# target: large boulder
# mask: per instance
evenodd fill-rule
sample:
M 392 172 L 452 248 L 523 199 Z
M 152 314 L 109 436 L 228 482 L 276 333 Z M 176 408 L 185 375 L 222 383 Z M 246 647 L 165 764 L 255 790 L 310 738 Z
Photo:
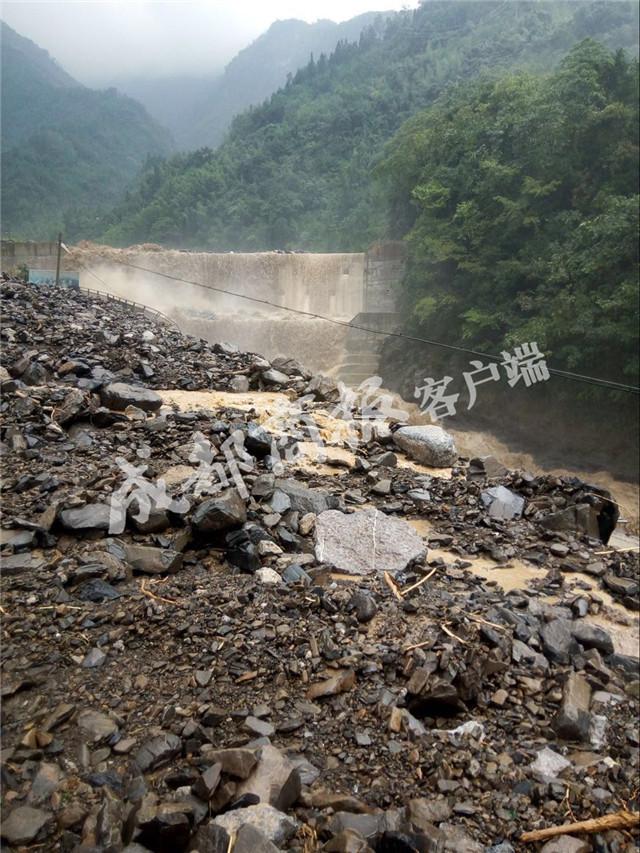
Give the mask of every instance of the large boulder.
M 305 395 L 313 395 L 314 399 L 323 402 L 337 402 L 340 398 L 340 390 L 338 385 L 335 380 L 322 374 L 318 374 L 312 378 L 304 390 Z
M 481 494 L 481 499 L 491 518 L 502 520 L 508 520 L 521 516 L 524 508 L 525 500 L 519 495 L 501 485 L 484 490 Z
M 288 497 L 290 502 L 290 508 L 302 514 L 311 513 L 319 514 L 329 509 L 335 508 L 339 503 L 338 499 L 322 489 L 311 489 L 294 479 L 278 479 L 275 483 L 275 488 Z
M 295 803 L 301 793 L 301 784 L 300 775 L 294 764 L 279 750 L 268 744 L 260 750 L 258 764 L 248 778 L 238 786 L 237 795 L 253 794 L 259 797 L 260 802 L 269 804 L 281 810 L 287 809 Z
M 248 824 L 256 829 L 266 838 L 277 846 L 282 846 L 294 835 L 298 828 L 298 824 L 295 819 L 267 804 L 260 803 L 246 808 L 235 809 L 215 818 L 213 824 L 221 827 L 231 834 L 237 832 L 243 826 Z
M 326 511 L 317 516 L 315 532 L 315 553 L 319 562 L 326 563 L 343 572 L 354 574 L 366 574 L 387 572 L 394 574 L 403 570 L 413 561 L 424 557 L 427 549 L 423 540 L 407 522 L 391 517 L 373 508 L 348 514 L 333 510 Z
M 135 544 L 127 544 L 125 547 L 127 563 L 136 571 L 148 574 L 175 574 L 182 567 L 183 555 L 175 550 Z
M 59 515 L 59 521 L 64 528 L 73 531 L 77 531 L 93 529 L 102 530 L 109 530 L 111 507 L 107 504 L 97 504 L 88 504 L 84 506 L 62 510 Z
M 131 405 L 149 412 L 154 412 L 160 409 L 162 402 L 161 397 L 153 391 L 144 387 L 131 385 L 125 383 L 117 382 L 105 386 L 100 392 L 102 404 L 110 409 L 122 411 Z
M 409 426 L 401 427 L 393 433 L 394 442 L 412 458 L 418 462 L 433 467 L 447 467 L 455 464 L 458 454 L 452 436 L 439 426 L 432 425 L 424 426 Z
M 200 533 L 210 533 L 228 529 L 242 525 L 246 520 L 246 505 L 235 488 L 231 488 L 216 496 L 201 503 L 196 509 L 192 517 L 193 527 Z
M 568 532 L 573 534 L 586 535 L 594 539 L 600 538 L 600 532 L 598 524 L 598 513 L 594 506 L 587 504 L 576 504 L 545 516 L 539 522 L 542 527 L 550 530 Z

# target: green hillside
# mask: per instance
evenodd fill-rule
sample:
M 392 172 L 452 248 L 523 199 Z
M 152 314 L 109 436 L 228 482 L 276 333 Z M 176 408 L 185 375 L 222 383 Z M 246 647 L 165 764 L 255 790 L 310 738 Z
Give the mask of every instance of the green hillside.
M 607 46 L 637 50 L 637 3 L 483 1 L 424 2 L 416 11 L 398 13 L 364 31 L 357 44 L 340 43 L 330 58 L 319 56 L 260 107 L 252 109 L 235 119 L 225 143 L 215 152 L 205 149 L 151 165 L 137 187 L 106 221 L 95 224 L 93 234 L 119 244 L 148 240 L 185 248 L 256 250 L 276 247 L 312 250 L 358 250 L 386 233 L 386 203 L 380 187 L 372 177 L 388 141 L 405 121 L 432 103 L 449 86 L 483 74 L 496 75 L 515 68 L 546 70 L 558 63 L 576 42 L 591 35 Z
M 2 23 L 0 29 L 2 66 L 1 107 L 2 131 L 2 236 L 41 239 L 51 238 L 63 224 L 66 216 L 91 222 L 98 211 L 112 206 L 121 200 L 126 186 L 139 172 L 149 155 L 167 155 L 171 147 L 170 135 L 152 120 L 141 105 L 113 90 L 95 91 L 80 85 L 57 65 L 46 52 Z

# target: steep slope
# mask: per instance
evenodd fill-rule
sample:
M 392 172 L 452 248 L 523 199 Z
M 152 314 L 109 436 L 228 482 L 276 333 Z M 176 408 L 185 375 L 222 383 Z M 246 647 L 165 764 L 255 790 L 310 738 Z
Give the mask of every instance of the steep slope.
M 114 90 L 96 91 L 82 86 L 62 70 L 46 52 L 2 23 L 0 31 L 2 63 L 2 193 L 3 235 L 45 239 L 63 226 L 65 215 L 75 217 L 81 210 L 83 219 L 93 216 L 96 209 L 113 205 L 120 200 L 128 183 L 135 177 L 149 155 L 166 155 L 172 149 L 169 134 L 152 120 L 140 104 Z
M 234 116 L 251 106 L 259 104 L 286 83 L 288 76 L 305 66 L 313 54 L 316 59 L 322 54 L 332 54 L 339 41 L 357 41 L 364 29 L 380 16 L 376 13 L 367 13 L 340 24 L 325 19 L 310 24 L 294 19 L 277 21 L 261 36 L 241 52 L 231 61 L 209 97 L 200 107 L 200 116 L 189 137 L 191 147 L 209 146 L 214 147 L 220 143 Z
M 114 83 L 120 89 L 141 102 L 155 119 L 170 130 L 180 150 L 188 150 L 219 145 L 233 118 L 247 108 L 261 103 L 286 83 L 288 76 L 307 64 L 311 55 L 331 54 L 340 40 L 357 41 L 362 31 L 378 18 L 383 19 L 388 13 L 367 13 L 339 24 L 329 20 L 320 20 L 312 24 L 296 19 L 275 21 L 266 32 L 245 48 L 227 65 L 222 74 L 199 77 L 182 75 L 163 78 L 117 78 Z
M 140 102 L 154 119 L 171 133 L 177 150 L 186 150 L 199 147 L 199 141 L 194 136 L 194 128 L 202 116 L 202 105 L 216 89 L 221 73 L 202 76 L 184 74 L 151 77 L 143 76 L 114 77 L 112 85 L 122 92 Z
M 412 12 L 398 13 L 362 33 L 358 45 L 339 43 L 331 58 L 311 62 L 263 105 L 236 118 L 226 141 L 216 152 L 201 151 L 152 166 L 125 204 L 111 215 L 106 240 L 127 243 L 149 240 L 186 248 L 253 250 L 278 247 L 312 250 L 359 250 L 386 231 L 385 204 L 371 176 L 387 142 L 405 120 L 434 101 L 447 85 L 482 74 L 494 74 L 520 67 L 543 71 L 555 65 L 576 42 L 591 35 L 611 47 L 637 47 L 637 6 L 633 3 L 553 2 L 442 2 L 436 0 Z

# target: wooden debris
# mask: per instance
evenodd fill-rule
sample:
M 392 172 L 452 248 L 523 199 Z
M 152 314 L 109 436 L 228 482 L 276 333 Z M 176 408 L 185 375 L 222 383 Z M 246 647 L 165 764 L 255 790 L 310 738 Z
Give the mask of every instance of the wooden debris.
M 539 841 L 566 834 L 594 833 L 620 829 L 632 829 L 640 826 L 640 814 L 624 810 L 613 814 L 609 814 L 596 818 L 528 832 L 524 833 L 519 840 L 523 842 L 530 842 Z

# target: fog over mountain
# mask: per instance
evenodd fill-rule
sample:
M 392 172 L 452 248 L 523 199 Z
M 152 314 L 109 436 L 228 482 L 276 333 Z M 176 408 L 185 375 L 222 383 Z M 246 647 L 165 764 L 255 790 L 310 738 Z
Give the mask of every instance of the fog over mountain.
M 204 2 L 138 0 L 131 2 L 93 0 L 77 3 L 64 0 L 10 0 L 2 3 L 2 18 L 13 28 L 51 53 L 70 74 L 85 85 L 100 87 L 111 85 L 116 77 L 160 78 L 219 74 L 238 52 L 267 30 L 274 21 L 295 18 L 311 23 L 321 19 L 343 22 L 363 13 L 417 6 L 417 0 L 278 0 L 266 3 L 261 0 L 211 0 Z

